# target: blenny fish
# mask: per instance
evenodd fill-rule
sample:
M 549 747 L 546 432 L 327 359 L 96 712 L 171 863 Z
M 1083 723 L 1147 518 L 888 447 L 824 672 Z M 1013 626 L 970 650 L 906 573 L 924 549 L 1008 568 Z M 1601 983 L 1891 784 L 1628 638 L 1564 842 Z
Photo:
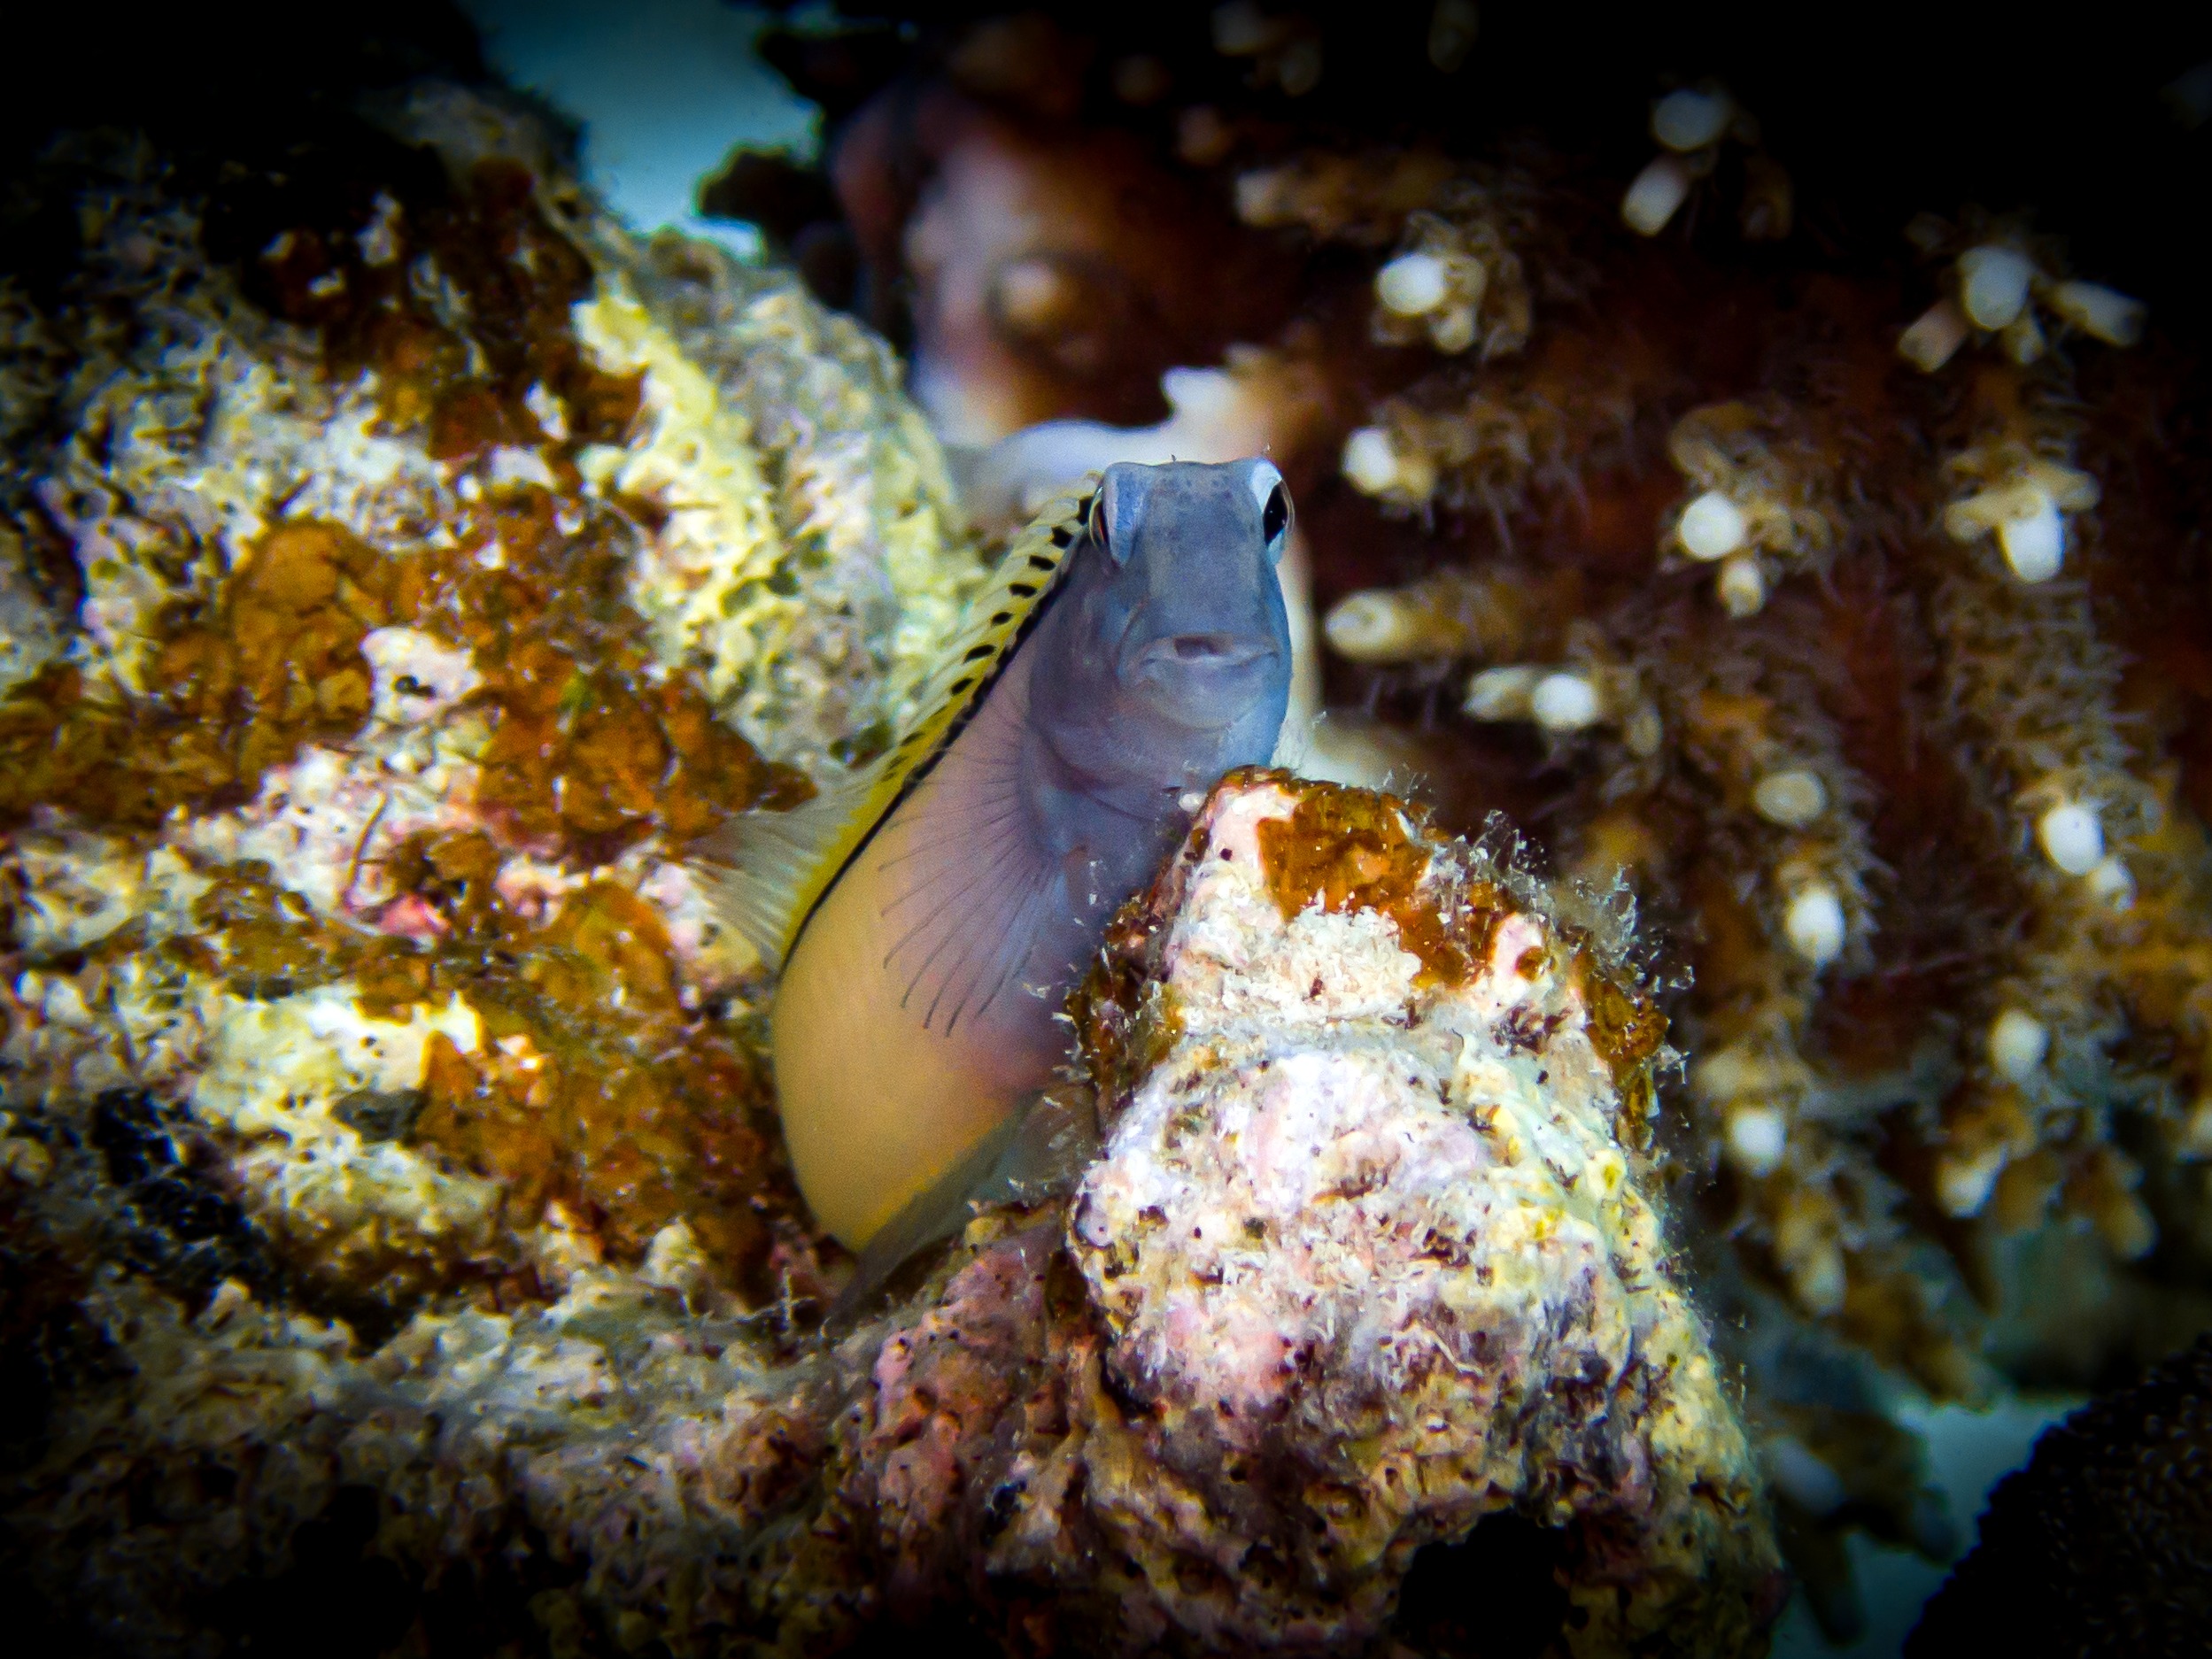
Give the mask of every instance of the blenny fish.
M 795 810 L 741 817 L 704 851 L 724 913 L 782 972 L 772 1010 L 772 1060 L 797 1182 L 820 1223 L 855 1250 L 952 1177 L 1048 1085 L 1069 1053 L 1063 1000 L 1099 946 L 1109 917 L 1153 875 L 1189 825 L 1188 798 L 1237 766 L 1268 760 L 1286 714 L 1293 655 L 1276 568 L 1290 535 L 1291 505 L 1280 473 L 1265 459 L 1220 464 L 1113 465 L 1089 492 L 1056 500 L 1011 544 L 924 697 L 924 714 L 874 766 Z

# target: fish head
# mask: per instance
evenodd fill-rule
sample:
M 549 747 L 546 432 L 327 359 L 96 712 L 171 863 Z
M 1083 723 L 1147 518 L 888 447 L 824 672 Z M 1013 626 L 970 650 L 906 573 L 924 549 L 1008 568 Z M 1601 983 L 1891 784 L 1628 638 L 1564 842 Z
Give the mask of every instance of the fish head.
M 1195 739 L 1192 758 L 1225 745 L 1238 752 L 1225 764 L 1268 756 L 1287 706 L 1291 661 L 1288 619 L 1276 568 L 1290 535 L 1291 506 L 1281 475 L 1264 458 L 1220 464 L 1115 465 L 1107 469 L 1092 500 L 1079 564 L 1072 574 L 1068 636 L 1054 678 L 1071 716 L 1109 717 L 1134 740 L 1145 726 Z

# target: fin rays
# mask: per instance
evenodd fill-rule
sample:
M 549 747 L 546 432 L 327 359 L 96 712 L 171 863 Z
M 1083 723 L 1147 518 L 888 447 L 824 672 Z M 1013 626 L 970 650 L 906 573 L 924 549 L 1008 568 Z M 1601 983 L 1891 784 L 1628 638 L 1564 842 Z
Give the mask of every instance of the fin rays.
M 700 844 L 695 853 L 715 874 L 707 890 L 719 917 L 747 939 L 771 967 L 779 966 L 792 911 L 823 857 L 822 849 L 850 818 L 855 801 L 865 793 L 870 780 L 864 775 L 785 813 L 753 813 L 731 821 Z
M 1035 941 L 1039 914 L 1059 884 L 1054 871 L 1019 885 L 1002 885 L 991 914 L 976 918 L 976 925 L 967 930 L 963 950 L 946 968 L 924 1019 L 925 1028 L 936 1029 L 937 1018 L 963 968 L 967 972 L 945 1015 L 944 1034 L 949 1037 L 970 1009 L 978 1018 L 990 1008 L 1008 983 L 1027 961 Z M 978 1003 L 975 995 L 987 980 L 990 988 Z
M 885 968 L 902 979 L 901 1007 L 921 1005 L 924 1028 L 946 1036 L 992 1008 L 1028 961 L 1063 884 L 1056 864 L 1040 845 L 1019 791 L 1021 753 L 1026 726 L 1025 682 L 1011 680 L 906 808 L 898 845 L 878 868 L 894 881 L 880 913 L 886 924 L 905 924 L 884 957 Z
M 974 891 L 996 872 L 998 863 L 1014 840 L 1011 833 L 1003 835 L 989 845 L 992 860 L 971 872 L 968 880 L 945 896 L 886 953 L 884 960 L 886 968 L 916 940 L 917 936 L 941 918 L 963 899 Z M 924 896 L 924 888 L 917 886 L 884 906 L 882 914 L 886 918 L 909 900 Z M 953 935 L 950 927 L 922 966 L 924 969 Z M 939 846 L 953 845 L 949 839 Z
M 1027 960 L 1036 929 L 1029 915 L 1043 903 L 1053 889 L 1049 884 L 1031 891 L 1007 936 L 1009 941 L 1021 940 L 1021 950 L 1002 950 L 998 975 L 974 1010 L 978 1019 L 989 1011 Z
M 923 806 L 913 792 L 950 753 L 966 729 L 995 699 L 994 690 L 1048 599 L 1056 592 L 1090 505 L 1087 485 L 1055 500 L 1021 533 L 971 602 L 942 660 L 917 691 L 922 712 L 879 759 L 790 813 L 748 813 L 718 830 L 692 850 L 708 874 L 710 897 L 723 920 L 749 940 L 770 967 L 779 968 L 814 910 L 857 853 L 894 814 Z M 1010 776 L 1017 756 L 973 756 L 975 775 L 995 781 Z

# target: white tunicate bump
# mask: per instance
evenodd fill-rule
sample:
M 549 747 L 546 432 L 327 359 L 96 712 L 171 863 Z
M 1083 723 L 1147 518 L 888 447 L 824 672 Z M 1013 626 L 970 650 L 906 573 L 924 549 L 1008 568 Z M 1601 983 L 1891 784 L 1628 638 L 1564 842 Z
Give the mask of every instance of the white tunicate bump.
M 1754 788 L 1754 806 L 1760 815 L 1770 822 L 1785 828 L 1801 828 L 1817 819 L 1826 809 L 1829 795 L 1819 775 L 1805 768 L 1790 768 L 1768 773 L 1760 779 Z
M 1324 633 L 1330 645 L 1342 654 L 1357 662 L 1390 655 L 1402 642 L 1406 633 L 1401 599 L 1383 591 L 1360 591 L 1349 596 L 1331 610 L 1324 622 Z
M 1989 1025 L 1985 1048 L 1992 1069 L 2007 1080 L 2015 1084 L 2026 1082 L 2041 1066 L 2048 1050 L 2049 1034 L 2046 1028 L 2032 1015 L 2017 1007 L 2007 1007 Z
M 2104 856 L 2104 838 L 2096 808 L 2078 802 L 2066 801 L 2052 806 L 2043 813 L 2037 824 L 2037 837 L 2050 862 L 2066 874 L 2081 876 L 2095 868 Z
M 1600 718 L 1601 707 L 1597 688 L 1588 678 L 1570 671 L 1548 674 L 1536 683 L 1530 695 L 1530 710 L 1536 721 L 1550 731 L 1567 731 L 1580 729 L 1594 724 Z
M 1784 915 L 1784 927 L 1790 946 L 1798 956 L 1814 967 L 1822 967 L 1840 954 L 1846 938 L 1846 922 L 1840 899 L 1831 886 L 1817 881 L 1801 888 L 1790 900 Z
M 1716 143 L 1724 134 L 1735 112 L 1734 101 L 1724 92 L 1682 89 L 1667 95 L 1654 104 L 1651 123 L 1651 137 L 1670 150 L 1688 153 Z
M 2002 1147 L 1988 1148 L 1970 1157 L 1946 1154 L 1937 1161 L 1936 1194 L 1939 1207 L 1949 1215 L 1962 1219 L 1977 1215 L 1987 1204 L 2006 1161 Z
M 1370 427 L 1355 430 L 1345 442 L 1342 460 L 1342 474 L 1365 494 L 1378 495 L 1388 490 L 1397 478 L 1398 462 L 1387 432 L 1379 428 Z
M 1932 306 L 1904 331 L 1899 339 L 1899 352 L 1923 372 L 1933 373 L 1951 359 L 1968 338 L 1971 328 L 1964 314 L 1947 298 Z
M 1731 617 L 1742 619 L 1757 613 L 1763 606 L 1767 594 L 1767 583 L 1755 555 L 1738 553 L 1723 559 L 1715 585 L 1722 607 Z
M 1371 590 L 1352 593 L 1338 603 L 1325 618 L 1322 629 L 1331 648 L 1352 661 L 1387 664 L 1454 653 L 1451 629 L 1418 598 L 1399 591 Z
M 1077 303 L 1077 291 L 1069 274 L 1056 259 L 1033 256 L 1014 259 L 1001 266 L 993 278 L 991 298 L 993 310 L 999 321 L 1017 335 L 1033 336 L 1067 323 L 1071 307 Z
M 2084 882 L 2092 895 L 2115 911 L 2125 911 L 2132 907 L 2136 895 L 2134 878 L 2125 861 L 2116 853 L 2101 860 L 2087 872 Z
M 1628 228 L 1645 236 L 1658 235 L 1681 205 L 1694 181 L 1690 171 L 1680 158 L 1671 153 L 1655 158 L 1636 177 L 1624 196 L 1620 213 Z
M 1439 307 L 1449 293 L 1449 272 L 1443 260 L 1434 254 L 1416 251 L 1401 255 L 1384 265 L 1376 275 L 1374 286 L 1378 299 L 1387 309 L 1403 317 L 1419 317 Z
M 2009 567 L 2021 581 L 2032 584 L 2047 581 L 2057 575 L 2063 563 L 2066 536 L 2064 518 L 2048 495 L 2038 490 L 2035 492 L 2036 510 L 2027 515 L 2001 521 L 1997 529 L 1998 540 Z
M 1731 1161 L 1752 1178 L 1763 1178 L 1779 1167 L 1787 1146 L 1787 1123 L 1781 1111 L 1767 1106 L 1740 1106 L 1729 1112 L 1726 1121 L 1727 1148 Z
M 2007 327 L 2020 315 L 2027 303 L 2033 267 L 2027 257 L 2015 249 L 1994 244 L 1985 244 L 1968 249 L 1959 257 L 1958 266 L 1961 278 L 1961 303 L 1968 316 L 1980 328 L 1994 331 Z
M 1709 490 L 1698 496 L 1684 508 L 1678 525 L 1677 535 L 1685 551 L 1694 559 L 1703 561 L 1717 560 L 1742 546 L 1748 530 L 1744 514 L 1734 501 L 1720 491 Z
M 1456 354 L 1468 349 L 1474 342 L 1476 336 L 1476 313 L 1473 306 L 1461 303 L 1430 319 L 1428 333 L 1432 343 L 1436 349 L 1448 354 Z
M 1725 1102 L 1756 1091 L 1767 1083 L 1771 1068 L 1748 1046 L 1740 1046 L 1719 1050 L 1695 1062 L 1690 1076 L 1691 1086 L 1699 1097 L 1709 1102 Z
M 1472 678 L 1463 706 L 1469 715 L 1480 721 L 1501 721 L 1524 718 L 1529 712 L 1530 697 L 1538 678 L 1538 670 L 1526 667 L 1500 667 L 1484 670 Z
M 2131 346 L 2141 339 L 2147 312 L 2143 303 L 2099 284 L 2070 281 L 2057 284 L 2048 294 L 2050 309 L 2071 325 L 2105 343 L 2121 346 Z

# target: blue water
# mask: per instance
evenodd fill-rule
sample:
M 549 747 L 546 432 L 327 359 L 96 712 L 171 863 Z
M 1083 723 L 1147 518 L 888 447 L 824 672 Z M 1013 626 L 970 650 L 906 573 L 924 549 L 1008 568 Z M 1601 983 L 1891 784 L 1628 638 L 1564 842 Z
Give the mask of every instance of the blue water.
M 699 219 L 694 211 L 695 189 L 739 142 L 813 159 L 820 147 L 819 112 L 759 60 L 752 45 L 770 16 L 763 10 L 698 0 L 461 0 L 461 7 L 477 25 L 491 65 L 511 83 L 538 92 L 583 122 L 585 176 L 624 217 L 644 231 L 670 226 L 731 243 L 741 254 L 757 251 L 757 237 Z

